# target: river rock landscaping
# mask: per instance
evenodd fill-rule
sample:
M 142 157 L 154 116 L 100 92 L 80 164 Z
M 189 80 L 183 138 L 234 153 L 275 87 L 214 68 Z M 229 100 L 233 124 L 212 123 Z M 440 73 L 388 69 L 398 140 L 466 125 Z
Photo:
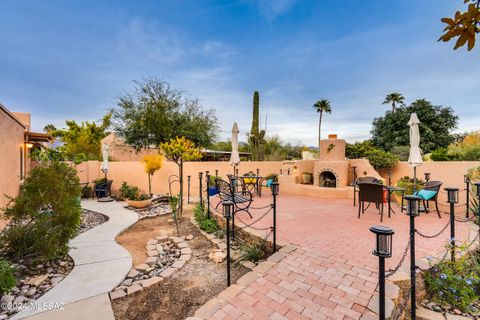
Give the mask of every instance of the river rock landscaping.
M 108 217 L 102 214 L 84 209 L 82 209 L 81 222 L 79 229 L 78 234 L 80 234 L 89 230 L 107 221 L 108 221 Z
M 13 287 L 8 294 L 3 295 L 0 302 L 3 303 L 0 312 L 0 320 L 8 319 L 15 314 L 20 311 L 23 306 L 34 301 L 51 289 L 66 277 L 74 267 L 74 263 L 70 256 L 66 255 L 66 257 L 37 264 L 33 261 L 28 259 L 22 259 L 12 262 L 11 266 L 13 270 L 17 285 Z M 108 217 L 99 213 L 87 210 L 82 210 L 81 217 L 81 223 L 78 229 L 78 234 L 83 233 L 107 221 Z
M 190 260 L 186 261 L 182 267 L 166 277 L 152 285 L 143 287 L 134 293 L 112 300 L 112 305 L 116 319 L 155 319 L 170 320 L 183 319 L 194 314 L 197 309 L 226 288 L 226 267 L 225 262 L 217 263 L 209 259 L 210 252 L 219 248 L 203 235 L 199 231 L 190 221 L 191 209 L 187 207 L 184 211 L 184 218 L 178 221 L 178 225 L 181 239 L 185 238 L 185 242 L 191 251 Z M 132 255 L 135 266 L 142 264 L 149 258 L 145 245 L 150 240 L 154 239 L 161 242 L 167 240 L 164 238 L 156 239 L 159 235 L 181 248 L 172 239 L 177 233 L 175 224 L 169 221 L 170 216 L 160 216 L 154 218 L 142 220 L 117 237 L 117 242 L 126 248 Z M 239 264 L 232 263 L 232 283 L 250 270 Z M 180 257 L 174 263 L 181 262 Z
M 146 247 L 146 251 L 148 257 L 145 262 L 132 268 L 125 279 L 120 286 L 110 293 L 111 300 L 120 298 L 128 294 L 131 294 L 160 282 L 166 277 L 170 276 L 179 269 L 183 267 L 188 260 L 190 260 L 192 251 L 185 240 L 187 238 L 191 240 L 194 236 L 182 237 L 173 237 L 160 236 L 148 240 Z

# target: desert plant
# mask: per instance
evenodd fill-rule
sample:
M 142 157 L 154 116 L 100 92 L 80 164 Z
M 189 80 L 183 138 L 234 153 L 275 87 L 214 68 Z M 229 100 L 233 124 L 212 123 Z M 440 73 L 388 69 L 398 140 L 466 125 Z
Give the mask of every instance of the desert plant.
M 413 194 L 414 184 L 414 179 L 407 176 L 404 176 L 397 181 L 396 185 L 397 187 L 405 189 L 405 195 L 411 195 Z M 419 190 L 424 183 L 423 180 L 417 178 L 416 185 L 416 189 Z
M 332 111 L 331 104 L 329 100 L 325 99 L 321 99 L 316 102 L 313 106 L 313 107 L 317 112 L 320 116 L 319 117 L 318 136 L 319 142 L 319 151 L 321 147 L 321 145 L 320 147 L 321 135 L 321 127 L 323 115 L 325 113 L 329 113 L 329 115 Z
M 127 199 L 134 200 L 139 192 L 139 188 L 138 187 L 129 185 L 127 182 L 123 181 L 120 188 L 119 189 L 121 198 L 123 199 Z
M 16 280 L 14 276 L 12 268 L 8 262 L 0 259 L 0 295 L 7 293 L 16 285 Z
M 155 173 L 157 171 L 163 166 L 164 157 L 162 155 L 158 154 L 153 154 L 155 155 L 147 155 L 142 158 L 142 160 L 144 163 L 145 171 L 148 175 L 149 190 L 149 194 L 152 195 L 151 186 L 151 178 Z
M 26 178 L 21 190 L 20 195 L 12 199 L 5 209 L 4 215 L 11 222 L 5 229 L 0 237 L 0 248 L 4 248 L 4 253 L 7 257 L 18 258 L 31 258 L 41 261 L 48 260 L 64 256 L 68 251 L 68 241 L 75 236 L 79 225 L 81 212 L 80 203 L 81 190 L 75 169 L 64 163 L 56 162 L 50 162 L 34 168 Z
M 249 136 L 249 142 L 252 154 L 253 161 L 264 161 L 264 151 L 266 142 L 265 138 L 266 134 L 265 130 L 260 130 L 259 119 L 259 92 L 255 90 L 253 98 L 253 108 L 252 123 L 251 130 Z
M 240 251 L 241 251 L 241 255 L 239 260 L 247 260 L 253 262 L 257 262 L 263 258 L 264 257 L 264 253 L 263 246 L 257 243 L 247 243 L 243 245 L 242 244 Z
M 218 231 L 219 229 L 217 222 L 213 219 L 211 218 L 207 218 L 202 221 L 201 221 L 199 225 L 202 230 L 208 233 L 214 233 Z

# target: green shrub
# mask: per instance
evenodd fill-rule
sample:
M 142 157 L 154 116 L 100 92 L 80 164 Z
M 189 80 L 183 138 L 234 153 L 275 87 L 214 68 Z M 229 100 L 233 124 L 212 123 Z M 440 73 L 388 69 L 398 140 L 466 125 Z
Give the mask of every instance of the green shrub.
M 139 188 L 135 186 L 130 186 L 127 182 L 123 181 L 120 188 L 119 189 L 121 198 L 126 199 L 134 199 L 136 195 L 139 191 Z
M 367 158 L 372 166 L 376 169 L 387 168 L 393 167 L 397 164 L 398 160 L 397 156 L 392 153 L 387 152 L 380 149 L 375 148 L 370 140 L 368 140 L 361 142 L 357 142 L 353 144 L 347 144 L 346 149 L 346 157 L 350 159 Z
M 221 180 L 223 178 L 220 176 L 210 176 L 209 179 L 209 187 L 213 187 L 216 186 L 216 181 L 217 179 Z
M 479 299 L 480 293 L 480 252 L 478 251 L 465 255 L 454 262 L 448 260 L 440 263 L 429 270 L 425 275 L 426 288 L 430 298 L 435 302 L 441 304 L 448 304 L 455 308 L 457 308 L 466 313 L 473 302 Z
M 123 181 L 119 190 L 120 192 L 120 196 L 122 199 L 126 199 L 134 201 L 141 201 L 150 199 L 151 197 L 145 193 L 141 191 L 140 191 L 138 187 L 129 185 L 124 181 L 124 183 Z
M 13 271 L 11 267 L 7 261 L 3 260 L 0 259 L 0 296 L 9 292 L 16 284 L 16 280 L 13 274 Z
M 413 195 L 414 179 L 409 177 L 410 176 L 403 176 L 396 184 L 396 186 L 400 188 L 404 188 L 405 190 L 405 195 Z M 421 189 L 423 184 L 424 184 L 423 180 L 417 178 L 416 184 L 417 183 L 416 189 L 419 190 Z
M 410 152 L 410 147 L 408 146 L 394 146 L 391 151 L 392 154 L 396 156 L 399 160 L 400 161 L 408 161 L 409 156 Z
M 80 203 L 81 190 L 75 169 L 64 163 L 56 162 L 50 162 L 34 168 L 26 178 L 19 196 L 11 200 L 4 213 L 10 223 L 4 230 L 0 238 L 0 248 L 3 248 L 3 253 L 8 257 L 18 258 L 23 257 L 30 257 L 36 260 L 48 260 L 64 256 L 68 251 L 68 241 L 75 236 L 79 225 L 81 212 Z
M 225 237 L 225 231 L 220 229 L 221 230 L 217 230 L 215 233 L 214 231 L 214 234 L 218 239 L 224 239 Z
M 253 262 L 257 262 L 263 258 L 264 256 L 264 251 L 262 245 L 254 243 L 247 243 L 243 245 L 242 246 L 240 250 L 241 252 L 240 260 L 247 260 Z
M 220 230 L 216 220 L 212 218 L 208 218 L 205 212 L 204 206 L 198 205 L 194 208 L 194 212 L 195 220 L 198 222 L 200 229 L 208 233 L 215 233 Z

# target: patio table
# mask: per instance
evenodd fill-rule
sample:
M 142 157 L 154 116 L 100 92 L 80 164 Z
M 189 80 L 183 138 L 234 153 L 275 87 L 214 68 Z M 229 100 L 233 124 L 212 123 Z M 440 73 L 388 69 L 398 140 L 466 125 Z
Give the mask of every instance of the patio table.
M 262 184 L 265 179 L 265 177 L 261 176 L 247 176 L 243 175 L 245 176 L 239 176 L 238 178 L 242 179 L 243 184 L 241 185 L 244 185 L 246 190 L 241 190 L 243 191 L 247 191 L 256 194 L 261 197 L 261 188 Z
M 405 193 L 405 188 L 403 188 L 392 186 L 386 186 L 386 187 L 388 191 L 388 195 L 387 199 L 388 205 L 388 215 L 389 219 L 391 216 L 391 212 L 396 213 L 391 206 L 391 196 L 393 192 L 401 192 L 402 196 L 402 202 L 401 206 L 403 207 L 403 197 Z

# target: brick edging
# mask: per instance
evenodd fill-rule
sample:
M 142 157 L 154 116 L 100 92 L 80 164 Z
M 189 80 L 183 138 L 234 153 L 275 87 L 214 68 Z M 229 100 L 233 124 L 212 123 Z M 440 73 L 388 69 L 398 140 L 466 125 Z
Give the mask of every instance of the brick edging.
M 224 290 L 215 297 L 211 299 L 196 311 L 193 317 L 186 318 L 186 320 L 200 320 L 207 319 L 227 304 L 230 299 L 234 297 L 244 289 L 251 283 L 255 281 L 266 273 L 291 253 L 297 249 L 297 247 L 288 243 L 278 251 L 267 258 L 267 260 L 260 263 L 251 271 L 242 276 L 237 282 Z

